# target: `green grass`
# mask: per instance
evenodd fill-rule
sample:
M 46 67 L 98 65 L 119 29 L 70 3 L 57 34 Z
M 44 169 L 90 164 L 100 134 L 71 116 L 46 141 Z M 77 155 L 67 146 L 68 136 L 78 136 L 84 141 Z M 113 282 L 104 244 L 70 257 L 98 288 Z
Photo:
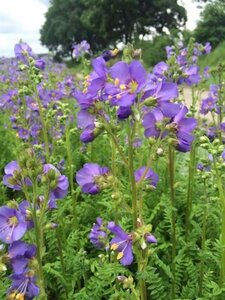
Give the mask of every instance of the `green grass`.
M 225 42 L 223 42 L 217 46 L 209 55 L 205 55 L 200 58 L 199 60 L 199 64 L 201 68 L 203 68 L 207 66 L 214 67 L 215 67 L 219 64 L 223 62 L 225 63 Z

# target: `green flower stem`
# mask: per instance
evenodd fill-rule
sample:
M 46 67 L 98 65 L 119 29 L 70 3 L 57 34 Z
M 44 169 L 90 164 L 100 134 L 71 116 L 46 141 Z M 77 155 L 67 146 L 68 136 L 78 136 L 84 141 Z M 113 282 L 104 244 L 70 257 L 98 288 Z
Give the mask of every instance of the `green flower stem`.
M 144 271 L 147 265 L 148 259 L 147 253 L 146 249 L 144 250 L 140 250 L 140 255 L 138 255 L 138 270 L 140 274 Z M 146 284 L 144 280 L 142 279 L 139 280 L 140 300 L 146 300 L 148 299 L 147 294 Z
M 36 214 L 37 202 L 37 181 L 36 179 L 33 183 L 33 206 L 32 211 L 34 224 L 35 236 L 37 252 L 38 270 L 38 281 L 40 289 L 40 293 L 39 298 L 41 300 L 47 300 L 47 296 L 45 291 L 45 287 L 43 269 L 42 265 L 43 237 L 43 229 L 40 225 L 38 221 L 37 212 Z
M 118 150 L 118 154 L 119 153 L 121 158 L 126 166 L 128 166 L 128 162 L 127 159 L 124 154 L 118 142 L 117 138 L 112 131 L 109 124 L 108 125 L 107 121 L 103 118 L 101 119 L 104 124 L 104 127 L 106 131 L 111 137 L 117 150 Z
M 66 278 L 66 273 L 67 275 L 66 267 L 63 255 L 62 238 L 61 228 L 57 228 L 56 232 L 56 236 L 57 242 L 58 250 L 61 266 L 62 274 L 64 278 L 65 280 Z M 66 298 L 68 298 L 68 294 L 69 292 L 68 287 L 65 283 L 64 285 L 65 293 L 66 294 Z
M 133 144 L 133 138 L 135 134 L 135 128 L 134 126 L 132 131 L 130 124 L 130 120 L 128 119 L 127 127 L 128 137 L 128 145 L 129 165 L 129 173 L 131 185 L 132 198 L 132 202 L 133 222 L 133 229 L 135 230 L 137 227 L 138 212 L 137 197 L 137 190 L 135 178 L 134 173 L 134 167 L 133 163 L 134 159 Z M 138 284 L 141 298 L 141 300 L 147 300 L 147 294 L 145 281 L 142 279 L 140 279 Z M 138 264 L 138 270 L 140 273 L 145 270 L 144 269 L 142 250 L 140 255 L 137 256 Z
M 194 178 L 196 167 L 196 141 L 194 141 L 194 142 L 191 149 L 190 156 L 189 168 L 188 177 L 188 182 L 187 201 L 186 207 L 185 226 L 185 241 L 187 242 L 189 237 L 190 231 L 190 221 L 192 210 L 192 202 L 193 194 Z
M 128 119 L 127 127 L 128 129 L 128 145 L 129 163 L 129 173 L 131 186 L 132 198 L 132 202 L 133 220 L 133 229 L 135 230 L 137 227 L 138 210 L 137 203 L 137 194 L 136 183 L 134 173 L 134 168 L 133 163 L 134 159 L 133 146 L 133 138 L 134 132 L 132 132 L 130 124 L 130 120 Z
M 138 189 L 139 188 L 143 186 L 142 185 L 144 182 L 145 177 L 147 174 L 152 165 L 153 159 L 154 161 L 154 156 L 157 149 L 160 146 L 161 142 L 161 133 L 159 137 L 156 141 L 155 145 L 152 147 L 151 152 L 149 156 L 149 160 L 148 160 L 146 168 L 137 184 Z
M 111 156 L 112 170 L 112 174 L 114 178 L 113 190 L 116 194 L 118 188 L 117 183 L 117 179 L 116 179 L 118 175 L 117 173 L 116 160 L 116 149 L 115 144 L 112 139 L 111 142 Z M 119 219 L 119 208 L 118 197 L 116 197 L 114 202 L 115 212 L 115 222 L 117 223 Z
M 73 219 L 74 229 L 77 230 L 78 228 L 78 223 L 77 204 L 77 198 L 76 194 L 74 190 L 74 171 L 72 159 L 72 152 L 70 138 L 70 129 L 68 124 L 66 127 L 66 148 L 68 160 L 69 174 L 69 178 L 71 193 L 72 201 L 73 215 Z
M 49 150 L 49 145 L 48 134 L 47 125 L 45 120 L 44 115 L 42 104 L 40 98 L 38 94 L 36 85 L 33 84 L 33 89 L 35 97 L 35 98 L 37 101 L 40 117 L 41 124 L 42 128 L 42 132 L 45 145 L 45 151 L 46 161 L 49 162 L 50 153 Z
M 222 180 L 221 176 L 216 164 L 216 160 L 215 157 L 213 157 L 213 161 L 214 167 L 216 174 L 217 186 L 218 188 L 221 207 L 221 216 L 222 220 L 221 229 L 221 242 L 222 250 L 221 259 L 220 278 L 220 286 L 222 287 L 225 283 L 225 195 Z
M 37 101 L 40 117 L 40 119 L 42 127 L 42 132 L 45 145 L 45 151 L 46 161 L 49 162 L 50 153 L 49 150 L 49 143 L 48 136 L 47 125 L 45 121 L 44 115 L 43 108 L 39 95 L 37 89 L 37 83 L 32 78 L 33 72 L 32 67 L 31 67 L 29 71 L 31 71 L 32 73 L 28 72 L 29 77 L 31 85 L 31 86 L 33 89 L 33 91 L 35 98 Z M 29 61 L 29 57 L 27 57 L 28 59 Z
M 170 186 L 170 190 L 171 210 L 171 241 L 172 245 L 171 262 L 171 267 L 173 276 L 172 285 L 172 289 L 171 293 L 172 295 L 171 299 L 175 299 L 176 279 L 176 267 L 175 263 L 176 251 L 176 214 L 175 210 L 176 204 L 175 198 L 174 181 L 175 165 L 174 148 L 171 147 L 173 146 L 169 146 L 169 170 Z
M 199 297 L 202 297 L 203 277 L 204 277 L 204 262 L 205 264 L 204 253 L 205 249 L 206 233 L 207 220 L 208 212 L 208 207 L 207 198 L 208 200 L 207 193 L 207 188 L 205 180 L 204 181 L 204 189 L 203 212 L 202 226 L 202 230 L 201 239 L 202 237 L 201 244 L 201 252 L 202 250 L 200 261 L 199 280 Z

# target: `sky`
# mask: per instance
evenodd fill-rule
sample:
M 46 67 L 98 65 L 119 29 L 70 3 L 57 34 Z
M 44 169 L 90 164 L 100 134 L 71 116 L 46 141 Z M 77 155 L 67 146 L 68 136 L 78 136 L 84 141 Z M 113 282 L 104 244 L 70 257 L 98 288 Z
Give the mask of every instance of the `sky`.
M 6 57 L 14 56 L 14 46 L 21 39 L 29 44 L 35 53 L 46 53 L 47 49 L 41 45 L 40 40 L 40 29 L 45 21 L 45 16 L 44 16 L 48 9 L 49 0 L 0 0 L 0 56 L 8 56 Z M 186 27 L 191 30 L 195 28 L 197 21 L 199 17 L 200 11 L 192 1 L 193 0 L 179 0 L 180 4 L 182 2 L 187 10 L 188 17 L 188 21 Z

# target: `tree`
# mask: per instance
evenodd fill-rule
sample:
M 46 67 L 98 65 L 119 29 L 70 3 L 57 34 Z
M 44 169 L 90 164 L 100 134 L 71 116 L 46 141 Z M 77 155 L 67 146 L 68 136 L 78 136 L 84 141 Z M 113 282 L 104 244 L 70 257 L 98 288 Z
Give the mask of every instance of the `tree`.
M 159 32 L 163 32 L 164 28 L 170 29 L 179 27 L 185 24 L 186 20 L 186 12 L 184 8 L 178 4 L 178 0 L 87 0 L 51 0 L 49 9 L 46 15 L 46 20 L 41 30 L 41 40 L 42 44 L 47 46 L 51 50 L 67 54 L 71 51 L 71 44 L 85 39 L 90 43 L 93 50 L 98 50 L 109 47 L 119 41 L 130 42 L 138 38 L 140 34 L 149 34 L 153 26 Z
M 221 1 L 216 1 L 214 2 L 206 5 L 202 13 L 201 14 L 201 19 L 198 23 L 194 33 L 196 40 L 203 43 L 209 41 L 214 47 L 216 46 L 221 42 L 225 40 L 225 4 Z

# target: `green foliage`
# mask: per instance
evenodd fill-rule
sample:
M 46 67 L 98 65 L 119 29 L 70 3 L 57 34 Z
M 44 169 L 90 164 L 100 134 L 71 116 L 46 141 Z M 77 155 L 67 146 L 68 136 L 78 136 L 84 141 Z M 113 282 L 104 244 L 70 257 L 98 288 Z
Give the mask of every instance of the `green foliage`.
M 139 40 L 135 45 L 135 48 L 141 48 L 142 50 L 142 58 L 146 67 L 152 67 L 157 63 L 160 61 L 166 60 L 166 56 L 165 47 L 172 42 L 171 36 L 164 34 L 158 36 L 154 37 L 152 41 Z
M 138 0 L 127 0 L 122 3 L 118 0 L 114 1 L 106 0 L 101 1 L 83 0 L 52 0 L 48 11 L 46 14 L 46 21 L 41 30 L 41 40 L 42 44 L 47 46 L 52 51 L 56 51 L 59 56 L 68 55 L 71 51 L 71 47 L 74 42 L 79 42 L 85 39 L 90 43 L 93 50 L 98 50 L 110 47 L 121 41 L 126 43 L 138 39 L 140 34 L 147 34 L 151 33 L 151 26 L 161 33 L 164 27 L 170 29 L 178 28 L 186 22 L 186 12 L 184 8 L 178 4 L 176 0 L 165 1 L 161 0 L 142 1 Z
M 214 2 L 206 5 L 206 6 L 201 14 L 201 19 L 198 23 L 197 27 L 195 30 L 194 35 L 196 39 L 197 40 L 202 43 L 204 43 L 208 41 L 215 47 L 224 40 L 225 32 L 225 3 L 221 1 L 216 1 Z
M 215 48 L 212 51 L 209 55 L 200 57 L 199 61 L 199 65 L 203 68 L 207 66 L 214 67 L 218 65 L 216 64 L 224 63 L 225 61 L 225 41 L 223 42 L 222 42 Z

